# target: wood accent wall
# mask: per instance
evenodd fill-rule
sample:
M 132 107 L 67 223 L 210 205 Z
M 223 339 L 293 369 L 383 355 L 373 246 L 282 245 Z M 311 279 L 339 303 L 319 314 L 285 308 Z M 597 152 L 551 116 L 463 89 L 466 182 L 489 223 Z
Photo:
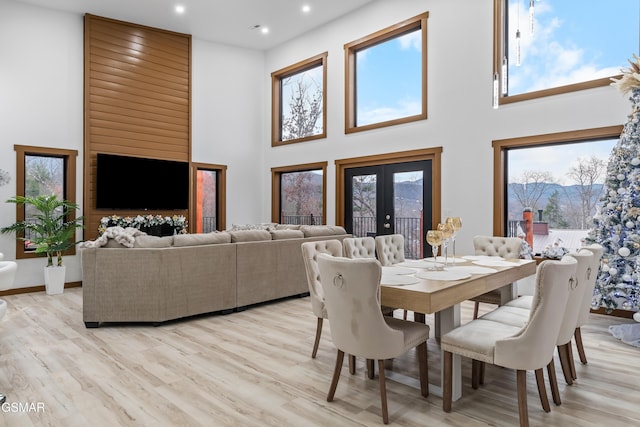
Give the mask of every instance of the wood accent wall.
M 84 41 L 84 191 L 85 239 L 95 239 L 100 218 L 110 215 L 130 216 L 140 214 L 179 214 L 189 217 L 189 211 L 120 211 L 96 209 L 96 153 L 103 153 L 190 162 L 191 158 L 191 36 L 85 14 Z M 149 177 L 149 182 L 139 183 L 141 192 L 148 185 L 153 185 L 153 177 Z

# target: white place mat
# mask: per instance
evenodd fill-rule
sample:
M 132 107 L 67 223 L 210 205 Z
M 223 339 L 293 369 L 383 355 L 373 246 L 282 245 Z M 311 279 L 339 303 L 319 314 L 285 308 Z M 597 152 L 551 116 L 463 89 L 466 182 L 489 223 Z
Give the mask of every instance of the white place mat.
M 462 272 L 472 274 L 485 274 L 494 273 L 498 271 L 491 268 L 474 265 L 468 265 L 466 266 L 461 266 L 445 267 L 446 272 L 447 271 Z
M 434 267 L 434 265 L 433 261 L 429 261 L 422 259 L 424 260 L 406 260 L 397 264 L 399 266 L 419 269 L 430 268 Z M 443 264 L 439 263 L 435 263 L 437 267 L 443 267 Z
M 455 258 L 454 260 L 453 256 L 451 256 L 447 258 L 447 262 L 451 264 L 464 263 L 468 261 L 462 258 Z M 443 256 L 438 256 L 436 260 L 436 261 L 440 263 L 444 263 L 445 261 L 445 257 Z M 424 258 L 424 260 L 432 262 L 434 258 L 432 257 L 427 257 L 429 258 Z
M 461 272 L 449 271 L 446 270 L 442 271 L 424 271 L 416 273 L 415 277 L 422 279 L 433 280 L 441 280 L 452 281 L 465 279 L 471 277 L 471 274 L 465 272 Z
M 463 258 L 470 261 L 475 261 L 489 259 L 494 259 L 503 260 L 503 258 L 498 256 L 478 255 L 466 255 L 461 258 Z
M 513 261 L 508 261 L 501 259 L 485 259 L 481 260 L 473 261 L 473 264 L 490 267 L 512 267 L 516 266 L 520 264 L 520 262 L 515 260 Z M 495 258 L 494 256 L 490 258 Z
M 415 270 L 409 268 L 394 266 L 382 266 L 382 274 L 387 275 L 404 275 L 411 274 L 415 273 Z
M 419 282 L 419 279 L 413 276 L 405 275 L 401 275 L 391 274 L 389 275 L 383 274 L 381 278 L 381 285 L 393 285 L 398 286 L 414 284 Z

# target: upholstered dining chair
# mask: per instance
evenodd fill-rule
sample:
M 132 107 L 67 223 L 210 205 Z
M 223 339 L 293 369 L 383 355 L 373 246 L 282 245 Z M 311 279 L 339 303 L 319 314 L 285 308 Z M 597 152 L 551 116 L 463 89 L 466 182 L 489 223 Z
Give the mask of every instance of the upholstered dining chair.
M 584 249 L 591 251 L 594 255 L 593 263 L 591 267 L 591 276 L 585 288 L 574 333 L 574 337 L 580 360 L 582 364 L 587 364 L 587 360 L 582 341 L 581 332 L 581 327 L 587 323 L 589 316 L 595 286 L 597 279 L 601 261 L 604 251 L 603 245 L 597 244 L 592 244 L 584 247 Z
M 13 261 L 0 261 L 0 291 L 8 289 L 13 285 L 13 283 L 17 269 L 17 263 Z M 6 313 L 7 308 L 7 304 L 5 300 L 0 299 L 0 321 Z M 0 392 L 0 404 L 4 403 L 6 399 L 6 396 Z M 2 255 L 0 252 L 0 259 L 2 259 Z
M 346 258 L 376 258 L 376 245 L 374 237 L 349 237 L 343 239 L 343 253 Z
M 342 256 L 343 245 L 339 240 L 323 240 L 325 241 L 304 242 L 301 246 L 306 273 L 312 310 L 317 318 L 317 325 L 315 339 L 312 354 L 312 358 L 316 358 L 322 331 L 323 323 L 323 319 L 327 318 L 327 313 L 324 300 L 324 296 L 320 279 L 317 261 L 318 254 L 325 253 L 334 256 Z
M 522 244 L 522 239 L 515 237 L 488 236 L 478 235 L 473 238 L 473 243 L 475 255 L 490 256 L 497 256 L 505 258 L 519 258 Z M 498 289 L 483 294 L 471 299 L 474 303 L 473 319 L 478 318 L 479 304 L 484 303 L 494 304 L 499 306 L 503 301 L 511 299 L 506 294 L 511 292 L 512 285 L 508 285 Z
M 382 417 L 385 424 L 389 422 L 386 393 L 386 385 L 384 361 L 397 357 L 415 347 L 418 351 L 418 358 L 421 396 L 428 397 L 427 341 L 429 334 L 429 325 L 383 316 L 380 307 L 380 290 L 381 268 L 378 260 L 369 258 L 351 259 L 320 254 L 317 259 L 330 327 L 332 339 L 337 348 L 336 363 L 327 399 L 329 402 L 333 401 L 339 379 L 345 353 L 378 361 Z
M 390 235 L 384 235 L 376 236 L 375 238 L 377 257 L 382 266 L 390 266 L 405 261 L 404 246 L 404 237 L 400 234 L 392 234 Z
M 441 339 L 441 347 L 443 351 L 443 410 L 450 413 L 452 404 L 452 363 L 453 353 L 472 358 L 472 387 L 477 388 L 479 377 L 485 363 L 490 363 L 499 366 L 516 370 L 518 405 L 520 426 L 528 426 L 528 414 L 526 384 L 526 370 L 535 370 L 538 388 L 545 412 L 550 411 L 542 378 L 544 369 L 552 360 L 569 294 L 574 287 L 577 264 L 576 259 L 568 256 L 559 261 L 545 261 L 538 266 L 533 301 L 528 320 L 523 327 L 515 326 L 482 318 L 476 319 L 443 335 Z

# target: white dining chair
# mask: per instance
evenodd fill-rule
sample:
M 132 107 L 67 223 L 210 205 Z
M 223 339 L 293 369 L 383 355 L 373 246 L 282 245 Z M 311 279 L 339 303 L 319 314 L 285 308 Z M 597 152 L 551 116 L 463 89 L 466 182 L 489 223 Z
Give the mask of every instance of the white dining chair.
M 547 366 L 552 359 L 566 305 L 571 291 L 575 286 L 575 278 L 577 262 L 574 258 L 568 256 L 559 261 L 545 261 L 538 266 L 533 301 L 528 320 L 523 327 L 520 327 L 481 318 L 476 319 L 443 335 L 441 339 L 441 347 L 443 351 L 443 411 L 450 412 L 452 408 L 452 362 L 454 353 L 472 359 L 472 387 L 477 388 L 480 382 L 480 376 L 486 363 L 516 370 L 518 409 L 521 426 L 528 426 L 528 414 L 526 384 L 526 370 L 535 371 L 540 396 L 545 412 L 550 411 L 543 380 L 543 368 Z
M 393 234 L 389 235 L 381 235 L 375 237 L 376 248 L 377 254 L 377 258 L 382 266 L 390 266 L 405 261 L 404 242 L 404 236 L 400 234 Z
M 382 419 L 385 424 L 389 423 L 384 360 L 396 358 L 416 346 L 418 352 L 418 359 L 421 396 L 425 397 L 429 395 L 426 341 L 429 335 L 429 325 L 383 316 L 380 307 L 380 291 L 381 265 L 376 259 L 368 258 L 349 259 L 322 254 L 317 257 L 330 327 L 332 339 L 337 348 L 336 362 L 327 400 L 333 402 L 339 379 L 345 353 L 377 361 L 381 402 Z

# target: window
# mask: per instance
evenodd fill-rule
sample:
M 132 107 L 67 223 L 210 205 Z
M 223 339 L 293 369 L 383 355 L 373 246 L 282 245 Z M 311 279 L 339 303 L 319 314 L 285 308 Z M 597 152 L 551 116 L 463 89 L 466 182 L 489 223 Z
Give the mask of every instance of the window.
M 346 80 L 345 85 L 345 112 L 345 132 L 349 133 L 425 119 L 427 115 L 426 101 L 427 97 L 427 57 L 426 53 L 427 39 L 427 24 L 428 12 L 420 15 L 345 45 Z
M 618 75 L 634 52 L 638 52 L 639 24 L 639 0 L 619 0 L 603 8 L 589 2 L 560 0 L 494 0 L 494 78 L 500 82 L 500 103 L 505 103 L 608 85 L 610 77 Z
M 325 192 L 326 184 L 326 172 L 327 162 L 317 163 L 284 167 L 272 168 L 272 221 L 284 224 L 319 225 L 326 223 L 326 196 Z
M 226 166 L 222 165 L 218 165 L 197 163 L 192 163 L 193 171 L 193 183 L 194 193 L 192 199 L 194 204 L 191 210 L 192 214 L 190 232 L 197 233 L 206 233 L 218 230 L 224 230 L 226 227 Z
M 326 70 L 327 52 L 272 73 L 272 146 L 299 142 L 322 138 L 326 138 Z
M 60 149 L 15 145 L 17 178 L 16 183 L 16 195 L 32 197 L 43 195 L 55 195 L 72 203 L 76 203 L 76 163 L 77 151 Z M 34 246 L 30 244 L 28 234 L 25 241 L 17 239 L 16 244 L 16 259 L 37 257 Z M 22 205 L 16 205 L 16 221 L 28 221 L 36 214 Z M 66 254 L 75 254 L 75 246 L 64 253 Z M 71 215 L 75 215 L 74 211 Z
M 556 243 L 570 250 L 574 250 L 582 246 L 583 241 L 592 225 L 592 219 L 596 212 L 597 202 L 602 193 L 608 161 L 612 149 L 618 141 L 622 126 L 614 126 L 588 130 L 493 141 L 496 162 L 494 176 L 498 192 L 494 195 L 496 219 L 494 229 L 495 235 L 517 236 L 522 232 L 536 255 Z

